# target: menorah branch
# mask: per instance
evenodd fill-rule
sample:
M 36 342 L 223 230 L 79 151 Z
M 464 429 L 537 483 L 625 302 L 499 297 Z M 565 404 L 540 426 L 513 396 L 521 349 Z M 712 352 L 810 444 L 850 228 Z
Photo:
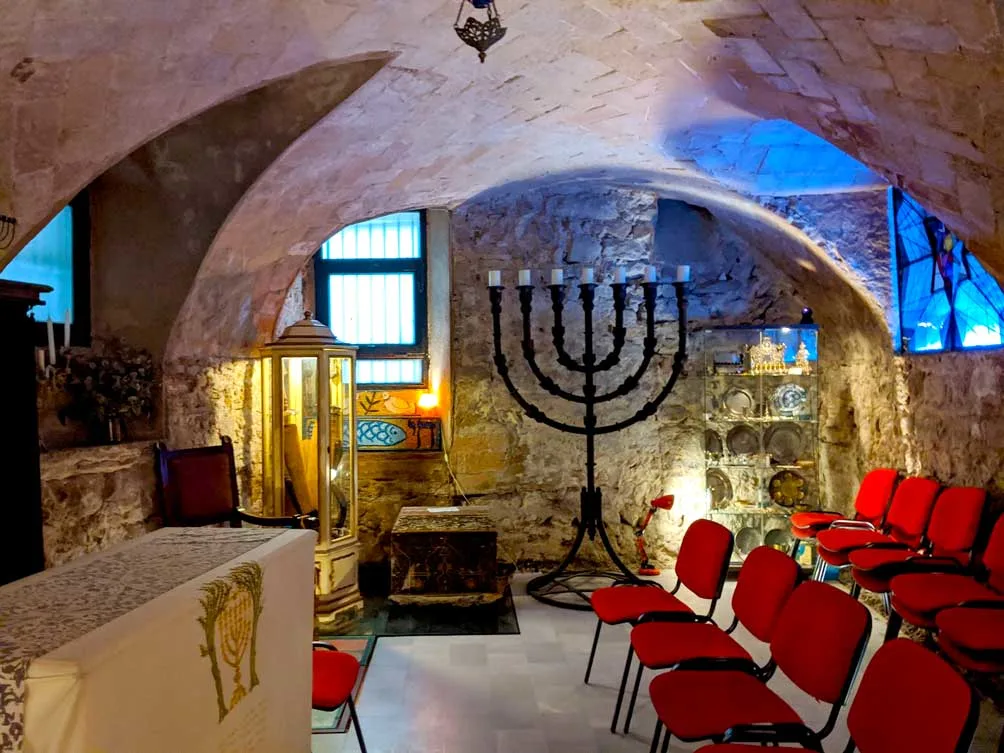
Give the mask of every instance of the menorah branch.
M 536 359 L 536 352 L 531 332 L 532 302 L 533 286 L 518 286 L 521 307 L 523 336 L 521 342 L 522 354 L 530 369 L 542 388 L 548 392 L 571 402 L 580 403 L 585 403 L 588 398 L 565 390 L 541 370 Z
M 552 327 L 552 340 L 557 356 L 558 363 L 570 371 L 582 373 L 586 372 L 586 367 L 568 354 L 564 346 L 564 337 L 565 329 L 563 325 L 563 313 L 565 290 L 564 285 L 549 285 L 551 295 L 554 323 Z
M 547 416 L 544 412 L 524 398 L 512 380 L 510 375 L 507 361 L 502 350 L 501 335 L 501 300 L 503 287 L 490 287 L 491 308 L 493 320 L 494 364 L 507 389 L 529 418 L 533 420 L 564 432 L 580 434 L 586 433 L 584 428 L 557 421 Z
M 613 339 L 613 349 L 596 367 L 596 372 L 607 371 L 620 362 L 620 355 L 626 341 L 627 330 L 624 326 L 624 314 L 627 296 L 625 283 L 613 283 L 612 286 L 614 303 L 615 323 L 612 329 Z

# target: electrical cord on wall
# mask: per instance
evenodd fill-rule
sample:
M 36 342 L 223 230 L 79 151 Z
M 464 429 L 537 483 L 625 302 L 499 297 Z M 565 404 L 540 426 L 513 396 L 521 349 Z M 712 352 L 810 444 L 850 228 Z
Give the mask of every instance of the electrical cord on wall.
M 470 506 L 471 503 L 457 477 L 453 469 L 448 450 L 444 447 L 443 451 L 443 456 L 445 464 L 455 489 L 463 499 L 463 506 Z M 516 560 L 497 536 L 497 547 L 502 553 L 504 558 L 515 567 Z

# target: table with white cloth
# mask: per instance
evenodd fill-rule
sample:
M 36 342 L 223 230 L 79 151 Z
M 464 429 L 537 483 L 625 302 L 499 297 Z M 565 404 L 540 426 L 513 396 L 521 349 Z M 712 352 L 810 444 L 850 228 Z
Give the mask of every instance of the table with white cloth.
M 167 528 L 0 588 L 0 751 L 22 753 L 308 753 L 310 747 L 311 645 L 313 622 L 314 532 L 281 529 Z

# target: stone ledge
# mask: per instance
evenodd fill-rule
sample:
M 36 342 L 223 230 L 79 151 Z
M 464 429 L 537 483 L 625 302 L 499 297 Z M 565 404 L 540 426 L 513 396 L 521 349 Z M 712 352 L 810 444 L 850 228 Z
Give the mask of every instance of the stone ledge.
M 160 523 L 156 506 L 153 442 L 144 441 L 120 444 L 55 450 L 41 455 L 43 530 L 47 567 L 62 564 L 90 552 L 99 551 L 157 528 Z
M 117 444 L 67 448 L 48 451 L 40 454 L 41 476 L 43 481 L 66 479 L 84 473 L 111 473 L 125 469 L 148 456 L 152 467 L 154 441 L 147 440 Z

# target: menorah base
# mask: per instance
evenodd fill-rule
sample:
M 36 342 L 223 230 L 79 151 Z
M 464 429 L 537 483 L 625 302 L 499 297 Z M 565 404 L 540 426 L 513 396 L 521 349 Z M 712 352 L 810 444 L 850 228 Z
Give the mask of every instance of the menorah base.
M 586 611 L 591 609 L 590 594 L 597 589 L 609 586 L 616 582 L 644 583 L 620 559 L 613 549 L 602 519 L 602 493 L 600 489 L 581 488 L 581 513 L 574 541 L 568 553 L 555 570 L 534 578 L 527 583 L 527 593 L 542 603 L 561 608 Z M 588 531 L 592 540 L 598 532 L 603 548 L 617 570 L 570 570 Z
M 554 571 L 530 580 L 527 585 L 527 593 L 540 602 L 554 607 L 584 611 L 591 610 L 590 594 L 594 591 L 627 580 L 639 583 L 644 582 L 635 576 L 618 571 L 585 570 L 587 571 Z

